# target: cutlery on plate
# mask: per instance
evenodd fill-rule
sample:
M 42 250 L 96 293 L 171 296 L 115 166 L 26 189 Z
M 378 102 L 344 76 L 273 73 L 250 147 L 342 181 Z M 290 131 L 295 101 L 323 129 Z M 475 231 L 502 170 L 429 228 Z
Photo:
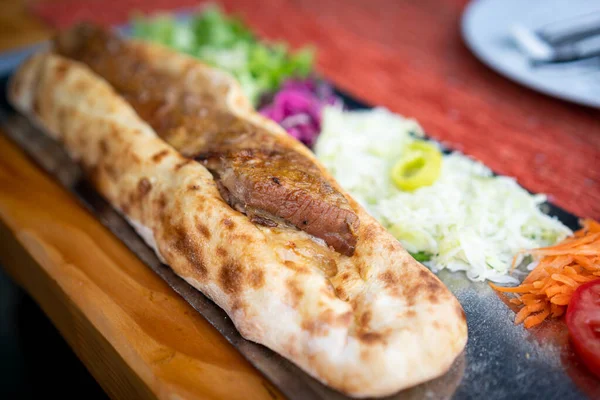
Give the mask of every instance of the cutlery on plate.
M 549 24 L 541 28 L 534 30 L 519 24 L 511 27 L 511 34 L 517 45 L 533 62 L 542 63 L 571 61 L 600 55 L 600 12 L 597 12 Z

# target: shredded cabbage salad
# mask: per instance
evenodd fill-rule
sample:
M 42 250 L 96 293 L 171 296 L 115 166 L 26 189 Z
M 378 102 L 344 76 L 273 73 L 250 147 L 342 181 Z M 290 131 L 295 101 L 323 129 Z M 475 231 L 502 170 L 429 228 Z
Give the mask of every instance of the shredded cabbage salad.
M 423 131 L 416 121 L 393 114 L 382 108 L 370 110 L 346 112 L 330 86 L 312 75 L 313 51 L 307 48 L 293 53 L 284 44 L 259 41 L 239 18 L 225 15 L 217 6 L 209 6 L 190 18 L 180 20 L 167 14 L 150 17 L 136 16 L 132 22 L 132 36 L 160 43 L 193 56 L 233 74 L 240 83 L 245 93 L 261 113 L 282 125 L 290 134 L 310 147 L 316 144 L 316 154 L 345 188 L 400 241 L 413 256 L 436 272 L 440 270 L 465 271 L 470 279 L 478 281 L 489 280 L 502 283 L 517 282 L 515 278 L 507 276 L 514 256 L 521 250 L 553 245 L 571 232 L 557 220 L 542 213 L 539 207 L 545 200 L 544 195 L 530 195 L 511 178 L 494 176 L 484 165 L 458 153 L 443 156 L 441 171 L 432 184 L 408 192 L 398 188 L 412 186 L 410 144 L 422 139 Z M 396 186 L 389 171 L 404 157 L 408 159 L 407 168 L 396 170 L 409 174 L 405 177 L 396 176 Z M 428 179 L 418 179 L 418 186 Z
M 179 51 L 196 57 L 207 63 L 232 73 L 240 83 L 245 93 L 254 105 L 258 104 L 262 95 L 277 90 L 286 79 L 294 77 L 305 77 L 311 72 L 313 61 L 313 49 L 306 48 L 293 52 L 283 43 L 270 43 L 258 40 L 242 20 L 234 16 L 228 16 L 215 5 L 210 5 L 190 18 L 180 19 L 168 14 L 146 17 L 139 15 L 133 18 L 131 22 L 133 37 L 160 43 Z
M 419 188 L 411 192 L 398 189 L 391 181 L 390 169 L 401 156 L 406 145 L 422 139 L 423 131 L 416 121 L 396 115 L 382 108 L 348 112 L 336 107 L 326 107 L 323 114 L 323 128 L 315 148 L 316 154 L 344 188 L 393 234 L 414 257 L 436 272 L 440 270 L 465 271 L 469 279 L 476 281 L 488 280 L 501 283 L 518 282 L 516 278 L 508 276 L 514 258 L 520 250 L 552 245 L 572 232 L 559 221 L 543 213 L 539 207 L 546 200 L 544 195 L 531 195 L 511 178 L 494 175 L 482 164 L 457 152 L 443 156 L 440 176 L 432 185 Z

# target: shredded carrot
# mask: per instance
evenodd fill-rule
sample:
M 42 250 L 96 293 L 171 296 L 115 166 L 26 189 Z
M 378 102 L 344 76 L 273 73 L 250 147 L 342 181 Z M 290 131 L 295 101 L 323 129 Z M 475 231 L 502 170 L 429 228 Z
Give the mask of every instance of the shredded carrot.
M 571 295 L 563 294 L 559 294 L 550 298 L 550 302 L 554 304 L 566 306 L 568 305 L 571 297 Z
M 552 317 L 556 318 L 564 314 L 565 310 L 564 307 L 559 306 L 555 304 L 551 304 L 551 307 Z
M 525 319 L 524 324 L 525 328 L 530 328 L 539 324 L 545 320 L 548 316 L 550 313 L 549 308 L 546 308 L 545 310 L 539 313 L 529 317 Z
M 551 277 L 554 281 L 558 281 L 563 283 L 572 287 L 577 287 L 578 285 L 576 281 L 563 274 L 556 273 L 551 275 Z
M 520 297 L 521 302 L 522 302 L 525 304 L 531 304 L 534 302 L 539 301 L 539 300 L 535 294 L 525 294 Z
M 590 219 L 585 219 L 582 224 L 584 228 L 583 230 L 578 231 L 579 235 L 583 235 L 582 231 L 584 231 L 592 233 L 599 233 L 600 231 L 600 222 Z
M 521 285 L 514 287 L 500 287 L 490 282 L 491 287 L 501 293 L 511 293 L 515 296 L 508 301 L 520 308 L 515 317 L 515 324 L 523 324 L 527 329 L 540 324 L 549 317 L 554 318 L 561 317 L 565 313 L 573 292 L 583 283 L 600 278 L 600 222 L 589 219 L 581 221 L 582 228 L 561 242 L 553 246 L 521 252 L 520 254 L 530 254 L 539 263 L 523 281 Z M 518 257 L 513 259 L 513 270 L 515 266 Z
M 572 294 L 574 290 L 570 287 L 562 285 L 557 284 L 549 288 L 544 292 L 547 297 L 550 298 L 558 294 Z
M 517 325 L 523 322 L 532 312 L 528 307 L 524 307 L 516 314 L 515 321 L 515 325 Z
M 541 280 L 533 283 L 534 288 L 537 289 L 543 288 L 543 287 L 546 283 L 546 281 L 545 280 Z
M 503 292 L 512 293 L 525 293 L 530 292 L 534 289 L 533 285 L 522 285 L 515 287 L 510 287 L 506 288 L 497 286 L 495 284 L 491 283 L 490 282 L 490 286 L 495 289 Z

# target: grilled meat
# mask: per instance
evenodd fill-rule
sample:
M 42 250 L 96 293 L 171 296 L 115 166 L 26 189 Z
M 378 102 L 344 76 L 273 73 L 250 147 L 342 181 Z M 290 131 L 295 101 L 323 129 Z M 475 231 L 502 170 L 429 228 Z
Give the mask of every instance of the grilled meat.
M 322 176 L 317 166 L 303 155 L 289 148 L 270 132 L 239 117 L 229 110 L 223 101 L 224 95 L 207 91 L 189 90 L 183 80 L 152 69 L 132 46 L 115 34 L 89 25 L 81 25 L 58 36 L 55 42 L 55 49 L 59 54 L 84 63 L 110 83 L 118 93 L 126 99 L 143 119 L 149 123 L 160 136 L 184 155 L 202 161 L 213 174 L 223 198 L 230 206 L 248 215 L 253 222 L 267 226 L 290 225 L 321 239 L 340 253 L 351 256 L 356 245 L 359 220 L 344 196 L 333 188 Z
M 311 168 L 300 168 L 306 159 L 294 153 L 287 153 L 250 149 L 244 149 L 239 151 L 220 155 L 217 161 L 213 161 L 208 164 L 209 169 L 218 172 L 220 184 L 228 197 L 243 204 L 245 213 L 258 221 L 265 219 L 269 221 L 276 221 L 275 216 L 323 240 L 343 254 L 352 254 L 355 244 L 348 241 L 355 233 L 357 217 L 348 206 L 345 197 L 335 190 L 324 180 L 317 175 L 306 171 Z

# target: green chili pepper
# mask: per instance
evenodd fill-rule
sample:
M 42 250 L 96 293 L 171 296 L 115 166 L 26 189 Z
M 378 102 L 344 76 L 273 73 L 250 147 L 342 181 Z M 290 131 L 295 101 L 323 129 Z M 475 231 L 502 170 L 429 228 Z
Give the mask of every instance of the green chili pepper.
M 433 145 L 424 141 L 416 141 L 406 146 L 404 154 L 400 160 L 394 165 L 391 171 L 391 178 L 395 185 L 401 190 L 408 191 L 412 191 L 422 187 L 432 185 L 440 176 L 442 161 L 442 153 Z

